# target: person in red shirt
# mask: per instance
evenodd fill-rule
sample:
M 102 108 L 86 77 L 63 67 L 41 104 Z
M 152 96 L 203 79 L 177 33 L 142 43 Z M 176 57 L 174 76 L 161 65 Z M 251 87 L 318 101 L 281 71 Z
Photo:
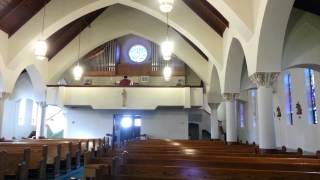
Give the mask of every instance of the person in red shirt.
M 130 86 L 131 81 L 129 80 L 127 76 L 124 76 L 124 79 L 121 80 L 119 84 L 121 86 Z

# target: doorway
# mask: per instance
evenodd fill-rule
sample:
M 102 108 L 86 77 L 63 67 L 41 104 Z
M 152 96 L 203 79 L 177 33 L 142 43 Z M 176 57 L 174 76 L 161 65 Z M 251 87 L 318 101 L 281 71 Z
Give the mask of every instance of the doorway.
M 199 125 L 194 123 L 189 123 L 188 132 L 189 130 L 189 140 L 199 140 Z
M 113 143 L 119 144 L 125 141 L 135 139 L 138 137 L 140 137 L 141 131 L 142 117 L 139 115 L 131 115 L 115 114 L 114 117 L 113 136 Z

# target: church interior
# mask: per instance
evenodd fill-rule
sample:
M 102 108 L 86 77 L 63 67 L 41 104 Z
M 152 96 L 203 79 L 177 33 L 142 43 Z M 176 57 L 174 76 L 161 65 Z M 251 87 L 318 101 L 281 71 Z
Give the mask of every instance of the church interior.
M 251 179 L 276 180 L 320 179 L 320 129 L 317 109 L 320 105 L 320 0 L 75 0 L 0 0 L 0 180 L 103 180 L 107 179 L 132 180 L 180 180 L 228 179 L 247 180 Z

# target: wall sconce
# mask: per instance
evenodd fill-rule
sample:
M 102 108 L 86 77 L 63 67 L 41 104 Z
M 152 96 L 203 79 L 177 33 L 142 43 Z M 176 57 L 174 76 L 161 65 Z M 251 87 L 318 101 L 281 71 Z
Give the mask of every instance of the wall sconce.
M 281 116 L 281 111 L 279 105 L 276 110 L 277 112 L 277 116 L 279 119 L 280 121 L 282 114 Z
M 302 111 L 302 110 L 301 106 L 299 102 L 297 102 L 296 105 L 296 114 L 298 115 L 299 119 L 301 119 Z

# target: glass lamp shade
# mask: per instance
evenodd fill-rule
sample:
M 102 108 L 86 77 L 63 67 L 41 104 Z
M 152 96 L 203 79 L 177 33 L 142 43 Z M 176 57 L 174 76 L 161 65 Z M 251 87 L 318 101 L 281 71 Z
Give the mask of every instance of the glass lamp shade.
M 166 66 L 163 70 L 163 74 L 165 81 L 170 81 L 172 74 L 172 68 L 168 66 Z
M 73 71 L 74 79 L 77 81 L 79 81 L 81 78 L 83 74 L 83 69 L 78 63 L 78 65 L 74 67 Z
M 174 46 L 173 42 L 167 39 L 167 40 L 162 43 L 161 46 L 161 52 L 164 60 L 168 61 L 172 59 L 171 58 L 173 52 Z
M 163 13 L 167 13 L 171 12 L 173 8 L 174 0 L 159 0 L 160 5 L 160 9 Z
M 36 57 L 38 60 L 42 60 L 46 59 L 46 54 L 48 47 L 46 41 L 42 40 L 38 40 L 35 45 L 35 49 L 34 54 L 35 52 Z

